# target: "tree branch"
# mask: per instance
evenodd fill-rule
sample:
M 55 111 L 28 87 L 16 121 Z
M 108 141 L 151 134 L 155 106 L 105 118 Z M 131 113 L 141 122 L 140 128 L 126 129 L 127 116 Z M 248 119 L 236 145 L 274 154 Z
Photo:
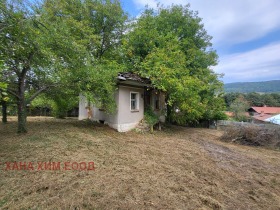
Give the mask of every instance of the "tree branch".
M 41 93 L 49 88 L 49 86 L 44 86 L 46 87 L 43 87 L 37 91 L 27 100 L 29 104 L 32 100 L 33 100 Z
M 33 50 L 29 55 L 27 61 L 26 65 L 24 65 L 24 66 L 21 73 L 20 77 L 23 78 L 25 78 L 27 72 L 30 68 L 30 63 L 33 58 L 33 57 L 35 53 Z
M 17 98 L 19 99 L 20 97 L 18 94 L 9 88 L 8 87 L 7 92 L 11 94 Z

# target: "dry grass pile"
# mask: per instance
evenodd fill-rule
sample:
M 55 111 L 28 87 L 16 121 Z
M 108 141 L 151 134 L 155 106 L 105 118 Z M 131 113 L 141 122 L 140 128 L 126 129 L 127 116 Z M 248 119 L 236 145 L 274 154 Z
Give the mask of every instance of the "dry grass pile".
M 244 145 L 261 146 L 273 148 L 280 148 L 280 125 L 279 127 L 273 126 L 269 126 L 263 127 L 256 125 L 231 125 L 233 126 L 229 126 L 224 129 L 224 134 L 221 138 L 223 141 L 232 142 L 238 143 Z

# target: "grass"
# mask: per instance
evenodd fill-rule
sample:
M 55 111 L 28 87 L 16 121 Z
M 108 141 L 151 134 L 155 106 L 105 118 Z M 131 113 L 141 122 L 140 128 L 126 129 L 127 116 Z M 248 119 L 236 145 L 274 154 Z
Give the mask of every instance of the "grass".
M 29 132 L 25 135 L 16 134 L 16 119 L 12 118 L 7 125 L 0 124 L 0 185 L 0 209 L 7 209 L 279 209 L 280 203 L 280 151 L 232 144 L 218 141 L 221 135 L 221 131 L 202 129 L 190 129 L 178 127 L 172 127 L 160 132 L 142 134 L 137 132 L 119 133 L 105 126 L 88 122 L 81 122 L 71 119 L 63 120 L 36 117 L 28 119 Z M 55 170 L 42 171 L 34 170 L 5 170 L 5 162 L 44 162 L 48 161 L 59 162 L 88 162 L 93 161 L 95 165 L 95 171 Z

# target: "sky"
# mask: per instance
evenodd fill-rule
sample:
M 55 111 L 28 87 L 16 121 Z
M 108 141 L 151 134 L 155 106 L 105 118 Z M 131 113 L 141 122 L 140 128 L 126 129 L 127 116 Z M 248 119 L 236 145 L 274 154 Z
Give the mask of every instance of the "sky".
M 212 42 L 214 48 L 219 56 L 219 64 L 212 69 L 216 72 L 225 74 L 222 79 L 225 83 L 240 82 L 252 82 L 274 80 L 280 80 L 280 0 L 188 0 L 121 0 L 124 10 L 129 13 L 131 17 L 138 17 L 144 9 L 146 5 L 155 9 L 159 3 L 165 6 L 169 6 L 173 3 L 183 5 L 190 4 L 190 9 L 198 12 L 198 16 L 202 18 L 202 22 L 209 35 L 213 37 Z

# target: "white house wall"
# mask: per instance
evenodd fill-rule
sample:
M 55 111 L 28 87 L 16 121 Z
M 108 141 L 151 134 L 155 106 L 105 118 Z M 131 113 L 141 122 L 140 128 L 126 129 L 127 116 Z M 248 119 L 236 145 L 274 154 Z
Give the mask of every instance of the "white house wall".
M 144 96 L 144 91 L 143 87 L 133 87 L 119 86 L 119 91 L 118 120 L 118 128 L 117 128 L 119 132 L 125 132 L 132 129 L 136 127 L 141 120 L 143 119 L 144 115 L 144 101 L 143 94 Z M 131 92 L 135 92 L 139 93 L 139 108 L 137 111 L 133 111 L 130 109 L 130 105 L 131 101 L 130 100 L 130 96 Z
M 90 119 L 94 121 L 105 120 L 105 117 L 103 112 L 98 109 L 100 108 L 95 107 L 91 104 L 88 101 L 85 96 L 84 97 L 81 93 L 79 96 L 79 115 L 78 119 L 81 120 L 88 119 L 89 117 L 88 109 L 87 108 L 89 104 L 90 104 L 91 110 L 91 117 Z
M 107 114 L 107 113 L 103 111 L 102 110 L 100 114 L 101 114 L 103 118 L 102 120 L 106 121 L 105 122 L 105 124 L 107 124 L 112 127 L 115 128 L 112 125 L 118 124 L 118 111 L 119 103 L 118 105 L 119 97 L 119 93 L 117 90 L 114 95 L 115 100 L 117 107 L 115 113 L 111 114 Z
M 88 104 L 88 102 L 86 98 L 86 97 L 81 94 L 79 96 L 79 115 L 78 119 L 80 120 L 87 119 L 88 117 L 88 110 L 86 108 Z
M 97 120 L 95 121 L 103 120 L 105 124 L 107 124 L 111 127 L 121 132 L 125 132 L 135 128 L 144 117 L 144 87 L 135 87 L 123 85 L 119 85 L 117 90 L 115 94 L 115 99 L 117 106 L 117 111 L 113 114 L 107 114 L 96 107 L 92 107 L 92 120 Z M 86 108 L 88 104 L 86 98 L 80 94 L 79 111 L 79 120 L 86 119 L 88 118 L 88 111 Z M 137 111 L 131 109 L 130 104 L 131 106 L 131 92 L 139 93 L 139 98 L 138 102 L 139 106 Z M 165 104 L 164 103 L 164 95 L 160 93 L 160 108 L 164 108 Z M 160 117 L 162 122 L 166 121 L 164 115 Z

